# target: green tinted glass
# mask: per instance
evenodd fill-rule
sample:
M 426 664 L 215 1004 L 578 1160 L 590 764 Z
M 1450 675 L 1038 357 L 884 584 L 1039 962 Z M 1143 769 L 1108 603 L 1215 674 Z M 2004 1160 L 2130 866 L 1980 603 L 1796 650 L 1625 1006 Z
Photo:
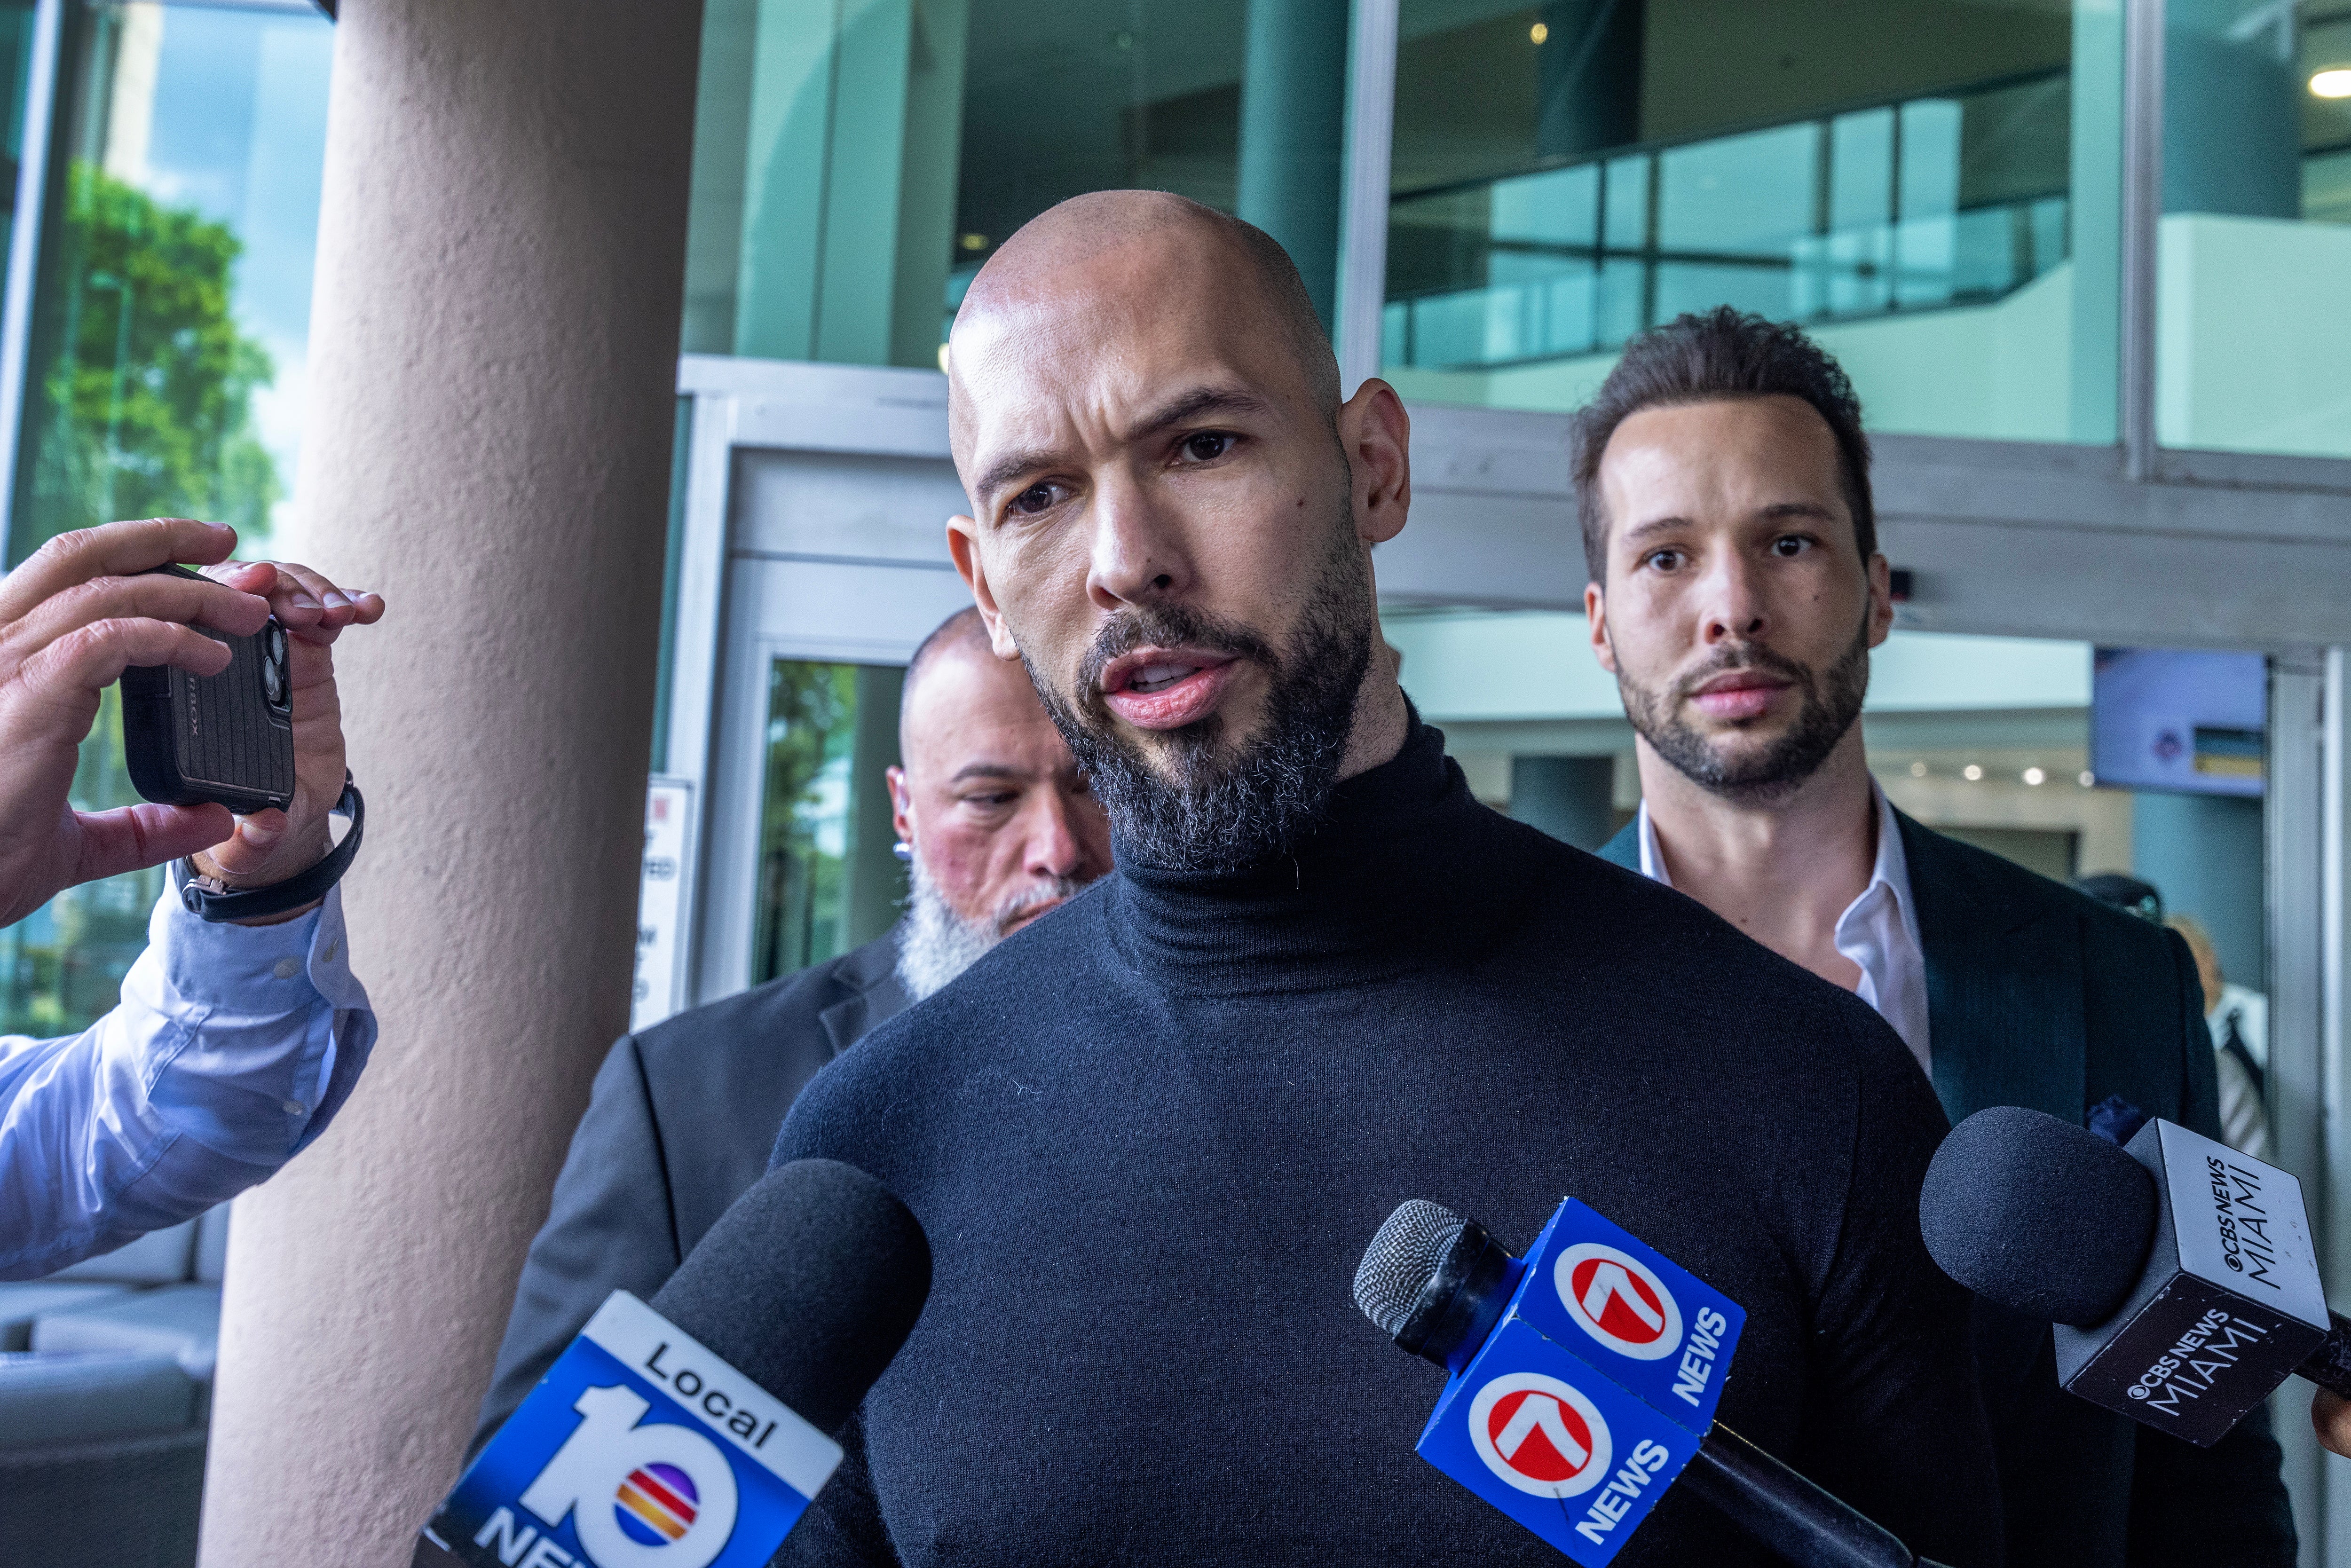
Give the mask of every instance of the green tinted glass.
M 849 951 L 883 934 L 893 925 L 905 893 L 904 869 L 891 851 L 894 841 L 884 770 L 897 762 L 896 721 L 904 672 L 898 667 L 778 660 L 771 663 L 753 975 L 756 983 L 770 980 Z

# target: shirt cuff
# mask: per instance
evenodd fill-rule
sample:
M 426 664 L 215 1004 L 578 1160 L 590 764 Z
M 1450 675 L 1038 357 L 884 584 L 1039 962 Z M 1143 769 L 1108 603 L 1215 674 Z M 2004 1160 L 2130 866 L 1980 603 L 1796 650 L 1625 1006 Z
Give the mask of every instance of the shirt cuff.
M 172 1129 L 225 1155 L 271 1166 L 314 1138 L 348 1092 L 373 1040 L 373 1017 L 364 990 L 351 973 L 338 887 L 329 890 L 319 908 L 293 920 L 259 927 L 207 922 L 189 913 L 167 888 L 151 920 L 149 954 L 126 979 L 124 999 L 170 1022 L 149 1038 L 149 1056 L 139 1073 L 157 1116 Z

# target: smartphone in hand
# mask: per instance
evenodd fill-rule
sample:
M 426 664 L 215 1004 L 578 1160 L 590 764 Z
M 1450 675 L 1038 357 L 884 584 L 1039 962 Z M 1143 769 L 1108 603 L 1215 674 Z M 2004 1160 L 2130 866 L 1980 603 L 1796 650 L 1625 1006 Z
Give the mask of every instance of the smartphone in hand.
M 202 627 L 197 630 L 230 646 L 233 660 L 222 674 L 203 677 L 172 666 L 132 667 L 121 676 L 121 727 L 127 770 L 141 796 L 152 802 L 178 805 L 218 803 L 241 815 L 290 805 L 296 784 L 287 633 L 275 617 L 253 636 L 234 637 Z M 155 571 L 192 578 L 201 575 L 178 566 L 162 566 Z

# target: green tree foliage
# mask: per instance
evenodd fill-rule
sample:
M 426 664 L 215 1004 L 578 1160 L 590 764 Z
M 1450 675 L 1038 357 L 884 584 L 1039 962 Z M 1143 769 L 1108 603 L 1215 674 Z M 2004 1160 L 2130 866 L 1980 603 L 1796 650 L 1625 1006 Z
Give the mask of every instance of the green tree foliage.
M 238 330 L 231 311 L 233 269 L 243 247 L 231 227 L 170 206 L 78 160 L 70 166 L 63 212 L 50 237 L 37 322 L 41 404 L 33 420 L 30 489 L 12 542 L 18 558 L 52 535 L 116 518 L 176 515 L 228 522 L 239 528 L 245 555 L 266 536 L 271 508 L 283 492 L 274 463 L 251 427 L 251 395 L 275 375 L 267 352 Z M 79 1029 L 112 1005 L 122 976 L 143 947 L 147 918 L 163 873 L 152 870 L 71 888 L 19 925 L 0 932 L 0 1032 L 54 1034 Z M 121 756 L 118 691 L 110 688 L 80 758 L 71 795 L 82 809 L 106 809 L 135 801 Z
M 840 789 L 852 761 L 856 700 L 853 665 L 778 660 L 771 666 L 765 799 L 762 815 L 762 881 L 754 967 L 756 982 L 778 977 L 844 950 L 839 937 L 845 871 L 839 847 L 828 853 L 821 840 L 841 834 L 841 800 L 826 799 L 827 775 Z
M 54 533 L 121 517 L 191 516 L 234 524 L 248 546 L 266 534 L 272 507 L 283 491 L 274 463 L 251 427 L 252 393 L 270 382 L 276 369 L 263 346 L 239 331 L 232 314 L 232 269 L 244 246 L 231 228 L 190 209 L 169 207 L 82 160 L 71 164 L 47 313 L 54 354 L 43 384 L 46 406 L 33 472 L 33 537 L 16 541 L 20 552 Z

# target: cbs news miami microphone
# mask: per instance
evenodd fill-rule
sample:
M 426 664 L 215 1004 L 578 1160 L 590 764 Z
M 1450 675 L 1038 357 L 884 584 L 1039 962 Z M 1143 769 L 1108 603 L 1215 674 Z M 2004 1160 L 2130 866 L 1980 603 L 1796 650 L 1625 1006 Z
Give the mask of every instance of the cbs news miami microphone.
M 2209 1448 L 2293 1374 L 2351 1397 L 2351 1323 L 2328 1310 L 2297 1178 L 2169 1121 L 2148 1120 L 2125 1145 L 2033 1109 L 1991 1106 L 1965 1119 L 1938 1148 L 1921 1189 L 1920 1225 L 1929 1253 L 1945 1272 L 1983 1299 L 2053 1325 L 2058 1381 L 2076 1396 Z
M 1888 1531 L 1712 1418 L 1746 1318 L 1742 1308 L 1573 1197 L 1563 1201 L 1521 1261 L 1474 1222 L 1422 1199 L 1399 1205 L 1366 1250 L 1353 1284 L 1357 1306 L 1400 1347 L 1439 1364 L 1450 1375 L 1416 1448 L 1431 1464 L 1586 1568 L 1605 1568 L 1672 1485 L 1686 1484 L 1753 1537 L 1801 1568 L 1931 1568 Z
M 768 1563 L 842 1459 L 835 1437 L 909 1335 L 930 1290 L 931 1251 L 914 1216 L 872 1176 L 840 1162 L 810 1158 L 774 1169 L 728 1208 L 649 1304 L 615 1291 L 476 1458 L 419 1534 L 415 1568 L 758 1568 Z

